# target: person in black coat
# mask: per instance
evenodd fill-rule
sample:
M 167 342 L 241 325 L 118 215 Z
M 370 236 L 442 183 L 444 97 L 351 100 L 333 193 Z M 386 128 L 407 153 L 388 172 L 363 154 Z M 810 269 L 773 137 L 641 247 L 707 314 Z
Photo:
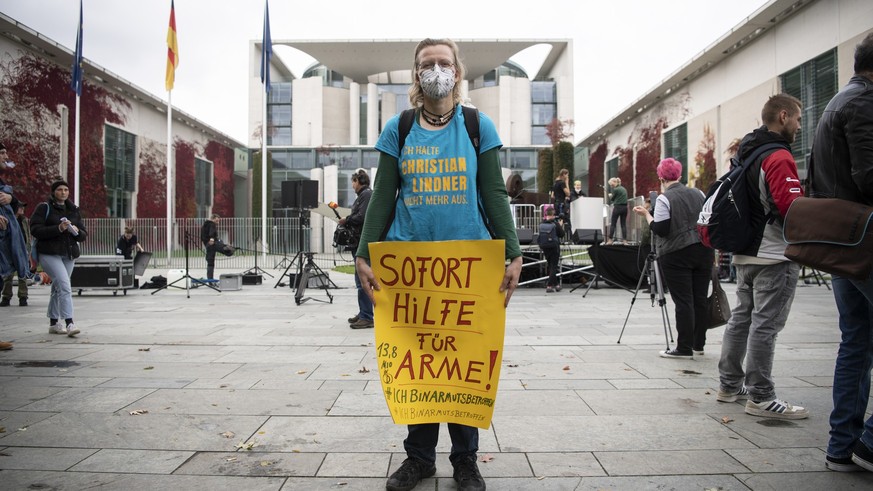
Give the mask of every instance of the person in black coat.
M 219 242 L 217 228 L 217 224 L 221 217 L 217 214 L 212 214 L 210 219 L 205 221 L 201 228 L 200 238 L 206 250 L 206 254 L 207 270 L 206 275 L 207 279 L 214 279 L 214 271 L 215 257 Z
M 69 198 L 70 189 L 65 181 L 59 179 L 52 183 L 49 201 L 37 205 L 30 219 L 31 236 L 37 241 L 36 248 L 42 268 L 52 279 L 50 296 L 47 312 L 50 323 L 49 332 L 55 334 L 65 334 L 72 337 L 80 333 L 80 329 L 75 326 L 73 316 L 72 290 L 70 279 L 76 260 L 80 255 L 80 243 L 86 240 L 87 234 L 78 207 Z M 59 323 L 59 319 L 64 319 L 64 324 Z
M 352 251 L 356 250 L 363 226 L 372 191 L 369 185 L 371 180 L 365 170 L 359 169 L 351 177 L 353 188 L 358 196 L 352 206 L 350 215 L 339 220 L 339 225 L 347 227 L 351 231 L 354 238 L 353 244 L 349 246 Z M 374 328 L 373 305 L 366 293 L 362 289 L 356 268 L 355 278 L 358 295 L 359 312 L 354 316 L 348 319 L 352 329 Z

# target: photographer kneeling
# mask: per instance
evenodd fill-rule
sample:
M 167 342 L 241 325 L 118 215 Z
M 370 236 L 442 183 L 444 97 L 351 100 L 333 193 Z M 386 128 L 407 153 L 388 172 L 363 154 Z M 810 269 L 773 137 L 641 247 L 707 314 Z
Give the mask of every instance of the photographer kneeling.
M 353 252 L 357 249 L 358 242 L 363 226 L 372 191 L 370 187 L 370 179 L 365 170 L 359 169 L 351 177 L 353 189 L 357 195 L 349 216 L 339 220 L 339 225 L 345 227 L 352 233 L 353 241 L 344 248 Z M 368 296 L 362 289 L 359 277 L 356 270 L 355 281 L 357 291 L 359 311 L 356 315 L 348 319 L 352 329 L 358 329 L 373 328 L 373 305 Z

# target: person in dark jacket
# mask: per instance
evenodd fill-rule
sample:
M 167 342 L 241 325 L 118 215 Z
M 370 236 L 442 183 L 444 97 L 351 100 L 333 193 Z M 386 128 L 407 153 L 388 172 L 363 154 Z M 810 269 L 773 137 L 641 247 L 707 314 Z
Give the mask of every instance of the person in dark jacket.
M 833 409 L 830 415 L 830 434 L 826 457 L 826 468 L 836 471 L 873 470 L 873 417 L 865 418 L 868 405 L 873 357 L 873 277 L 862 280 L 852 280 L 834 275 L 833 280 L 833 291 L 839 315 L 839 327 L 842 335 L 834 372 L 833 390 Z M 836 198 L 873 206 L 873 33 L 866 36 L 855 50 L 854 75 L 847 84 L 827 105 L 818 124 L 809 169 L 809 196 L 817 198 Z
M 790 147 L 801 127 L 802 103 L 788 94 L 778 94 L 769 98 L 762 109 L 761 118 L 765 125 L 747 134 L 741 141 L 738 153 L 740 159 L 746 159 L 758 148 L 767 143 L 781 143 L 784 147 L 765 152 L 745 172 L 746 181 L 736 183 L 745 185 L 750 194 L 751 214 L 748 224 L 757 236 L 750 247 L 733 256 L 737 271 L 736 303 L 724 332 L 719 366 L 720 384 L 717 401 L 732 402 L 746 398 L 745 412 L 750 415 L 781 419 L 803 419 L 809 416 L 806 408 L 793 405 L 777 397 L 772 374 L 776 338 L 785 326 L 796 289 L 800 266 L 784 257 L 785 244 L 782 233 L 782 221 L 793 201 L 802 195 L 797 169 Z
M 549 293 L 556 291 L 560 292 L 562 287 L 558 280 L 557 271 L 560 259 L 560 241 L 564 234 L 562 219 L 556 217 L 555 207 L 547 206 L 545 209 L 545 216 L 542 222 L 538 227 L 538 244 L 544 255 L 547 263 L 548 277 L 546 288 L 546 292 Z
M 201 228 L 200 238 L 206 250 L 205 258 L 206 256 L 207 270 L 206 275 L 207 279 L 214 279 L 214 271 L 215 257 L 219 244 L 217 228 L 217 224 L 221 217 L 217 214 L 212 214 L 210 219 L 205 221 Z
M 682 175 L 682 164 L 675 159 L 667 158 L 658 163 L 657 173 L 663 192 L 657 197 L 653 214 L 645 206 L 636 206 L 632 211 L 646 219 L 653 233 L 659 261 L 666 285 L 674 302 L 677 336 L 675 349 L 662 351 L 659 356 L 667 358 L 690 358 L 694 355 L 703 356 L 706 337 L 707 296 L 714 259 L 713 251 L 702 244 L 696 229 L 696 220 L 706 198 L 700 189 L 687 187 L 679 181 Z
M 30 220 L 31 235 L 37 240 L 37 250 L 41 267 L 52 278 L 50 298 L 48 304 L 47 315 L 50 321 L 49 332 L 55 334 L 65 334 L 72 337 L 80 333 L 80 329 L 75 326 L 73 316 L 72 290 L 70 279 L 76 260 L 80 255 L 80 243 L 85 241 L 87 236 L 78 207 L 69 198 L 70 189 L 65 181 L 59 179 L 51 184 L 51 196 L 47 202 L 39 204 L 35 209 Z M 63 324 L 58 321 L 64 319 Z
M 354 238 L 353 244 L 350 245 L 352 251 L 356 250 L 363 227 L 366 214 L 372 192 L 369 177 L 365 170 L 359 169 L 351 177 L 352 185 L 357 197 L 352 206 L 350 215 L 339 220 L 339 225 L 347 227 L 351 232 Z M 355 279 L 359 310 L 356 315 L 348 319 L 352 329 L 358 329 L 373 328 L 373 304 L 362 288 L 356 267 Z
M 140 252 L 144 251 L 143 247 L 139 244 L 137 236 L 133 232 L 132 227 L 125 227 L 124 234 L 118 239 L 116 250 L 116 255 L 122 255 L 126 259 L 133 259 L 133 254 L 134 250 Z

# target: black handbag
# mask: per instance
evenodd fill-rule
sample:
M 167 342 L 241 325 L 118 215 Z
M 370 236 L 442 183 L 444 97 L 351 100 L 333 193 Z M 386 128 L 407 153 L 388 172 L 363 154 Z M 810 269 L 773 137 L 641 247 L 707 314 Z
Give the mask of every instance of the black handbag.
M 718 275 L 717 268 L 713 268 L 711 277 L 712 279 L 712 293 L 707 300 L 709 317 L 706 328 L 710 329 L 725 325 L 731 317 L 731 311 L 726 292 L 722 288 L 718 279 Z

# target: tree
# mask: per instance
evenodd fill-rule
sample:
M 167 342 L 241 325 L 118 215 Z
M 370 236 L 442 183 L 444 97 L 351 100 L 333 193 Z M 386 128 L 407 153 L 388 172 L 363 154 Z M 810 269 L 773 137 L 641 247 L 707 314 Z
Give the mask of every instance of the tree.
M 551 190 L 552 182 L 554 178 L 553 165 L 554 152 L 552 148 L 543 148 L 538 153 L 537 178 L 537 191 L 541 193 L 547 193 Z

